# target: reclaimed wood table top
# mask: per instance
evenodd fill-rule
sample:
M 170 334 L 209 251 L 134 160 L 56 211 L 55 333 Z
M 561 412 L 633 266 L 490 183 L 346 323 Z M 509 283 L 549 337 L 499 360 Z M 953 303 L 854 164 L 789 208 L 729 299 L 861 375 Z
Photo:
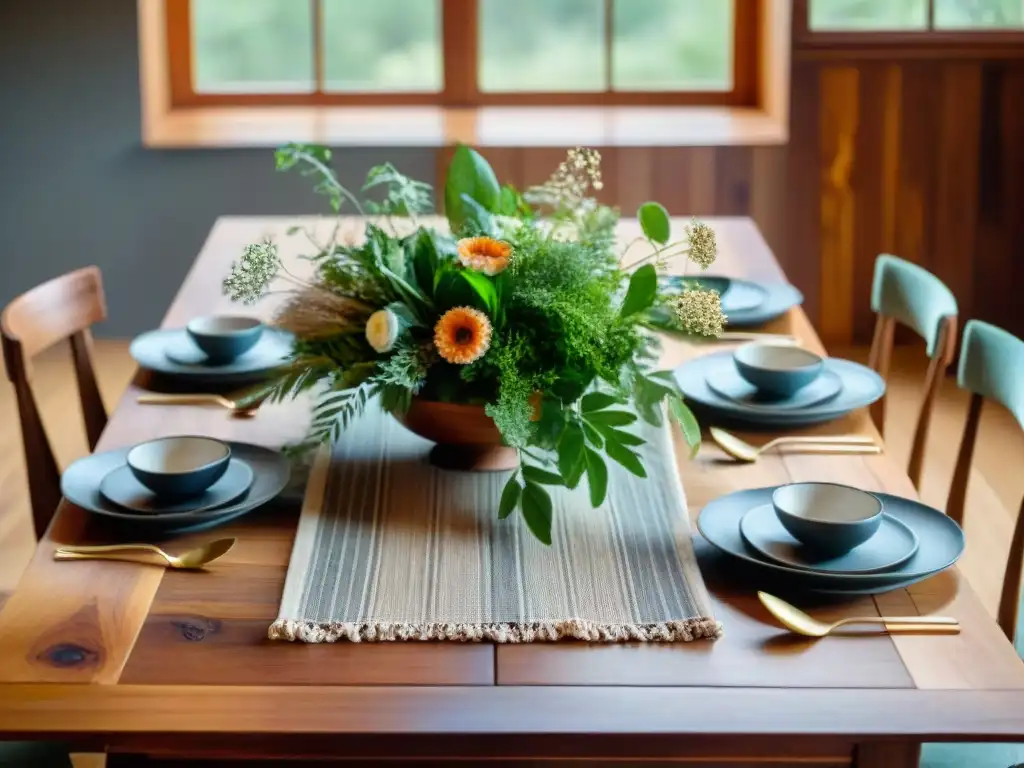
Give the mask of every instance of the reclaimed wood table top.
M 494 755 L 501 737 L 501 755 L 679 756 L 684 733 L 687 754 L 816 756 L 846 765 L 857 743 L 934 740 L 1024 740 L 1024 665 L 955 567 L 907 589 L 819 607 L 824 618 L 871 614 L 943 614 L 958 617 L 964 629 L 959 636 L 877 635 L 810 640 L 787 635 L 765 614 L 750 585 L 730 578 L 730 564 L 695 534 L 696 548 L 725 635 L 715 643 L 594 645 L 576 642 L 518 645 L 419 643 L 307 645 L 269 642 L 265 635 L 277 612 L 299 512 L 298 505 L 276 504 L 219 528 L 217 536 L 238 536 L 238 545 L 206 572 L 178 572 L 126 562 L 53 562 L 55 546 L 100 541 L 104 533 L 87 513 L 64 502 L 19 585 L 0 611 L 0 738 L 62 736 L 114 750 L 213 753 L 226 748 L 293 755 L 331 753 L 343 745 L 347 755 Z M 715 497 L 737 490 L 803 480 L 835 481 L 911 497 L 916 495 L 903 467 L 888 456 L 770 453 L 754 464 L 735 464 L 708 443 L 693 461 L 679 450 L 679 466 L 692 517 Z M 142 372 L 123 395 L 98 448 L 105 450 L 168 434 L 197 433 L 277 447 L 302 435 L 308 422 L 308 401 L 264 406 L 253 420 L 232 419 L 222 409 L 137 405 L 147 379 Z M 196 315 L 232 310 L 219 285 L 243 245 L 274 233 L 288 262 L 311 249 L 301 235 L 284 235 L 294 217 L 228 218 L 219 219 L 162 324 L 177 328 Z M 749 218 L 707 219 L 717 232 L 721 254 L 714 273 L 767 281 L 786 279 L 760 234 Z M 795 334 L 808 348 L 824 351 L 804 312 L 797 307 L 762 330 Z M 877 435 L 865 409 L 806 433 Z M 668 367 L 724 346 L 666 340 L 663 363 Z M 211 538 L 199 532 L 170 541 L 172 551 Z M 635 222 L 623 221 L 620 234 L 626 242 L 639 232 Z M 331 223 L 311 218 L 297 221 L 325 233 Z M 254 309 L 269 316 L 276 302 L 269 298 Z

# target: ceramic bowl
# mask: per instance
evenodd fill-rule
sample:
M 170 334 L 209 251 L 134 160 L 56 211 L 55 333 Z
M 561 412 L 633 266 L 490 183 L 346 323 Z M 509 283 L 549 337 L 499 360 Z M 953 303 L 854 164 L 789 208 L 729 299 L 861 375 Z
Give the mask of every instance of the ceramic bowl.
M 148 441 L 135 446 L 126 454 L 126 462 L 134 476 L 144 485 L 158 495 L 169 498 L 182 498 L 200 494 L 222 477 L 228 466 L 231 455 L 230 445 L 214 438 L 195 436 L 174 436 Z
M 822 371 L 824 362 L 819 355 L 794 345 L 753 342 L 741 346 L 734 352 L 733 359 L 739 374 L 760 391 L 782 398 L 791 396 L 803 387 L 814 381 Z
M 256 318 L 241 316 L 207 316 L 194 319 L 187 324 L 186 331 L 189 337 L 207 356 L 210 362 L 228 363 L 238 357 L 253 347 L 259 339 L 264 329 L 263 323 Z
M 821 554 L 840 555 L 865 542 L 873 536 L 882 522 L 883 503 L 873 494 L 853 487 L 829 483 L 807 482 L 785 485 L 778 488 L 772 493 L 772 505 L 781 523 L 791 535 L 810 549 Z

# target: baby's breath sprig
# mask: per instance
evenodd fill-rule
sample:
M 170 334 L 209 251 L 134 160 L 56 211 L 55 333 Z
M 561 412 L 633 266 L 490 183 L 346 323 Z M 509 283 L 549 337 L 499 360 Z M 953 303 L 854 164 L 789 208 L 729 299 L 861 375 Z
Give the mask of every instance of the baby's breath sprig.
M 694 219 L 692 223 L 684 229 L 689 247 L 685 252 L 688 259 L 699 266 L 702 270 L 706 270 L 717 258 L 717 244 L 714 230 L 704 222 Z
M 229 276 L 222 281 L 223 294 L 230 296 L 232 301 L 239 301 L 247 305 L 255 304 L 267 291 L 270 285 L 277 276 L 281 267 L 277 246 L 269 237 L 260 242 L 247 245 L 240 259 L 232 264 Z
M 686 237 L 685 241 L 668 244 L 658 248 L 656 243 L 651 243 L 655 248 L 651 254 L 627 266 L 626 269 L 633 270 L 652 261 L 660 268 L 664 267 L 669 259 L 679 255 L 684 255 L 688 261 L 693 262 L 703 271 L 712 265 L 717 257 L 717 244 L 715 232 L 711 227 L 695 218 L 684 229 Z M 646 238 L 637 238 L 627 246 L 626 252 L 638 242 L 646 241 Z
M 603 187 L 601 168 L 601 154 L 596 150 L 591 148 L 577 147 L 568 151 L 566 159 L 560 163 L 556 170 L 544 184 L 528 189 L 524 196 L 527 201 L 556 208 L 572 208 L 578 206 L 590 190 L 600 191 Z
M 720 294 L 716 290 L 694 289 L 683 289 L 681 294 L 673 300 L 672 307 L 682 327 L 686 332 L 715 337 L 719 336 L 722 332 L 726 318 L 722 311 Z

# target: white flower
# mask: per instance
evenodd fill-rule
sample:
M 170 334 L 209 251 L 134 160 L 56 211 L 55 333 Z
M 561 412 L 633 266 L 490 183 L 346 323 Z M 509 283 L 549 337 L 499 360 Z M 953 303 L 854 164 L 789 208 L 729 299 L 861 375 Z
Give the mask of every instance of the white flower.
M 368 343 L 379 353 L 385 353 L 391 351 L 401 331 L 401 324 L 398 316 L 389 309 L 383 309 L 372 313 L 367 322 L 365 333 Z

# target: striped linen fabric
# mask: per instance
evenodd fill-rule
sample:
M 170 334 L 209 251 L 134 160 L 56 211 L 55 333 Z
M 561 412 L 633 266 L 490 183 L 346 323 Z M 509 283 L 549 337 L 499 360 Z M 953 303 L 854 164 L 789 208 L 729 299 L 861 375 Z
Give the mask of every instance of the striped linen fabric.
M 685 499 L 668 428 L 641 427 L 648 444 L 641 448 L 649 477 L 642 480 L 611 464 L 608 497 L 600 509 L 591 508 L 584 483 L 577 490 L 550 487 L 554 503 L 553 544 L 549 548 L 534 538 L 518 513 L 501 522 L 495 514 L 508 473 L 449 472 L 433 468 L 426 459 L 432 444 L 413 434 L 380 410 L 372 407 L 333 447 L 322 449 L 311 474 L 287 575 L 279 616 L 268 631 L 271 639 L 313 642 L 421 640 L 528 642 L 573 638 L 591 641 L 683 641 L 717 637 L 722 629 L 711 615 L 708 595 L 694 556 Z

